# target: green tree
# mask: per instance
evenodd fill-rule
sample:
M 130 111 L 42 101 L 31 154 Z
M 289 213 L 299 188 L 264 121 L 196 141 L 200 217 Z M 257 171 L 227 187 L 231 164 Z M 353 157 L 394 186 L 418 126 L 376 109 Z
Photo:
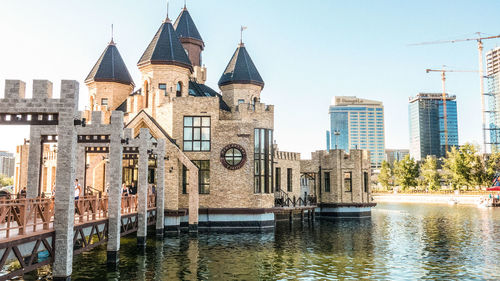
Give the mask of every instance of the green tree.
M 440 185 L 439 181 L 440 179 L 439 174 L 437 168 L 437 163 L 436 158 L 429 155 L 428 155 L 421 166 L 420 171 L 421 174 L 423 178 L 423 185 L 427 188 L 431 190 L 436 190 L 440 188 Z
M 390 165 L 387 161 L 384 160 L 381 165 L 381 168 L 380 173 L 378 176 L 378 180 L 384 189 L 389 190 L 389 188 L 391 185 L 393 177 L 393 174 L 392 169 Z
M 5 176 L 7 175 L 0 174 L 0 186 L 2 187 L 6 186 L 10 186 L 13 185 L 13 178 L 9 177 Z
M 455 189 L 464 187 L 468 188 L 472 186 L 478 186 L 486 184 L 488 180 L 488 177 L 485 164 L 478 152 L 477 147 L 468 143 L 458 148 L 452 147 L 451 151 L 447 153 L 447 157 L 444 161 L 443 169 L 446 175 L 447 179 L 453 187 Z
M 413 187 L 417 185 L 417 179 L 419 175 L 419 171 L 418 164 L 409 156 L 411 155 L 406 155 L 403 159 L 395 163 L 394 168 L 394 173 L 395 179 L 397 184 L 401 186 L 403 190 L 405 190 L 410 187 Z
M 495 175 L 499 172 L 500 172 L 500 151 L 499 151 L 494 147 L 493 146 L 493 150 L 488 159 L 487 164 L 486 172 L 488 181 L 491 181 Z

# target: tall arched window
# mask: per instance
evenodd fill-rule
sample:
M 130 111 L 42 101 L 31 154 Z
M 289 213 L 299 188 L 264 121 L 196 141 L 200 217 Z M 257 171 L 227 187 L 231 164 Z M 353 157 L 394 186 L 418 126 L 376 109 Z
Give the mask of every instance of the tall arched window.
M 176 89 L 176 95 L 177 97 L 181 97 L 182 95 L 182 82 L 179 81 L 177 84 Z
M 147 81 L 146 80 L 144 84 L 145 98 L 145 107 L 147 108 L 149 104 L 149 86 Z

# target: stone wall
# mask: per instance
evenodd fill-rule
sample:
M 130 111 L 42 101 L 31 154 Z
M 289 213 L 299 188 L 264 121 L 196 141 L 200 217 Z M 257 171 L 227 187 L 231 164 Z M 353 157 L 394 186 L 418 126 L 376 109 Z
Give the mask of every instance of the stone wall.
M 289 198 L 293 200 L 294 196 L 297 200 L 301 196 L 300 177 L 300 153 L 296 153 L 290 152 L 279 151 L 275 145 L 274 161 L 275 161 L 274 167 L 275 167 L 274 174 L 275 178 L 274 179 L 275 187 L 280 189 L 288 194 Z M 288 178 L 287 170 L 291 168 L 292 176 L 291 191 L 288 191 Z M 276 173 L 278 167 L 281 171 L 280 182 L 280 186 L 277 186 L 277 179 L 278 175 Z

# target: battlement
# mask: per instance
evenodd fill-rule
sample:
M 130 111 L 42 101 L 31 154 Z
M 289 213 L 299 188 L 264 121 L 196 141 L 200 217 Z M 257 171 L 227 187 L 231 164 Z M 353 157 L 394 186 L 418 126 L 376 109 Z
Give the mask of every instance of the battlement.
M 300 159 L 300 153 L 292 152 L 287 152 L 275 150 L 274 152 L 274 156 L 275 160 L 284 160 L 299 161 Z
M 10 80 L 6 79 L 5 82 L 4 99 L 26 99 L 26 82 L 19 80 Z M 52 99 L 53 95 L 53 82 L 46 80 L 33 80 L 33 84 L 32 97 L 31 99 L 35 100 L 40 99 Z M 73 99 L 75 95 L 75 91 L 77 94 L 79 85 L 77 81 L 71 80 L 61 80 L 61 92 L 60 99 Z
M 254 104 L 246 103 L 240 104 L 236 106 L 235 111 L 236 112 L 253 114 L 254 113 L 261 113 L 265 112 L 274 113 L 274 105 L 267 105 L 263 103 L 258 102 Z

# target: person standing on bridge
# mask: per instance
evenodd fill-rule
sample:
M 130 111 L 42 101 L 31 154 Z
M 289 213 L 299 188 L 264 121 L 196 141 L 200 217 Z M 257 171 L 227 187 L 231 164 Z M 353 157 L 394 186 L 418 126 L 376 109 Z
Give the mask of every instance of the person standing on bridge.
M 74 189 L 75 188 L 74 192 L 75 200 L 78 200 L 80 196 L 81 192 L 81 187 L 78 182 L 78 179 L 75 179 L 75 185 Z

